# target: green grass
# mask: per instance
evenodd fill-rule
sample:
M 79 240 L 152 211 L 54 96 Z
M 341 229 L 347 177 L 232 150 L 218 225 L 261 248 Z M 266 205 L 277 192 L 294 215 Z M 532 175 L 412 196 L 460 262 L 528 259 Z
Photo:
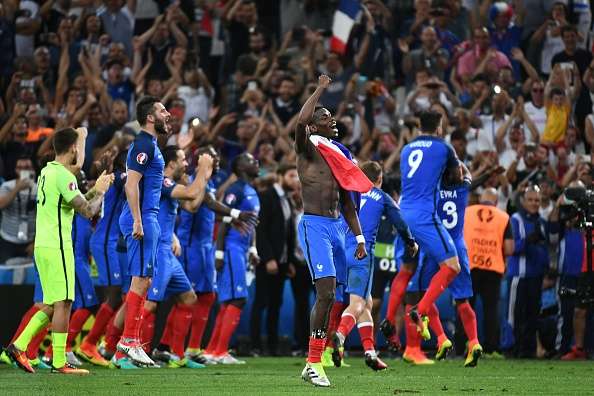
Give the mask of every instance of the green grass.
M 248 359 L 245 366 L 213 366 L 198 370 L 180 369 L 111 370 L 91 367 L 91 375 L 83 377 L 53 375 L 43 371 L 31 375 L 5 365 L 0 365 L 0 395 L 140 395 L 252 395 L 301 394 L 372 395 L 426 394 L 453 395 L 479 394 L 532 395 L 542 394 L 585 395 L 594 394 L 594 362 L 482 360 L 475 369 L 463 368 L 461 360 L 448 360 L 429 367 L 412 367 L 399 360 L 387 360 L 390 367 L 387 371 L 375 373 L 367 368 L 361 358 L 351 357 L 347 360 L 353 367 L 326 370 L 333 386 L 329 389 L 315 389 L 301 380 L 300 374 L 304 364 L 303 358 L 270 358 Z

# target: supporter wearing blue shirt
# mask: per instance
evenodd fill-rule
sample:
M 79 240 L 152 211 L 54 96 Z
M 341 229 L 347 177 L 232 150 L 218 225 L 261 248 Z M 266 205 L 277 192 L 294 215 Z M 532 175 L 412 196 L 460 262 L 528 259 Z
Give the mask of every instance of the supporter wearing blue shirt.
M 546 222 L 539 216 L 540 190 L 537 186 L 529 186 L 522 195 L 520 209 L 511 218 L 514 240 L 514 250 L 513 255 L 509 257 L 506 275 L 510 281 L 510 292 L 508 321 L 513 329 L 515 341 L 514 348 L 514 356 L 532 358 L 536 353 L 536 324 L 540 310 L 540 306 L 543 277 L 549 265 L 549 257 L 547 244 L 548 238 L 548 232 Z

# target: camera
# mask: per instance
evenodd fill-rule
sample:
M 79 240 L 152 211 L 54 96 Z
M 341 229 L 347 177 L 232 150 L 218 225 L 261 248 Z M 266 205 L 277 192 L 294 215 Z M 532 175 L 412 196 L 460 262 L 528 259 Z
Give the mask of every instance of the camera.
M 565 189 L 564 194 L 566 198 L 567 204 L 562 206 L 571 206 L 580 219 L 580 227 L 582 228 L 593 227 L 594 223 L 594 190 L 581 187 L 569 187 Z

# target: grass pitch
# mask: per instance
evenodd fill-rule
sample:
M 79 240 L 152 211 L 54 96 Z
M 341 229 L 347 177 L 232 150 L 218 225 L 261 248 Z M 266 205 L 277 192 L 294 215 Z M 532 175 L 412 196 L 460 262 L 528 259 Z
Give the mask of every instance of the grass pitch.
M 481 360 L 476 368 L 464 368 L 460 359 L 454 359 L 437 363 L 433 366 L 413 367 L 399 360 L 386 360 L 391 367 L 385 372 L 373 372 L 365 366 L 362 358 L 348 357 L 349 368 L 328 368 L 327 373 L 333 386 L 329 389 L 315 388 L 301 380 L 300 375 L 305 360 L 296 358 L 269 358 L 247 359 L 247 364 L 240 366 L 211 366 L 204 369 L 168 369 L 114 370 L 91 367 L 91 375 L 83 377 L 53 375 L 40 369 L 34 376 L 5 365 L 0 366 L 0 395 L 6 395 L 180 395 L 251 395 L 306 394 L 366 395 L 435 394 L 444 395 L 489 394 L 522 395 L 594 395 L 594 361 L 576 362 L 518 360 Z

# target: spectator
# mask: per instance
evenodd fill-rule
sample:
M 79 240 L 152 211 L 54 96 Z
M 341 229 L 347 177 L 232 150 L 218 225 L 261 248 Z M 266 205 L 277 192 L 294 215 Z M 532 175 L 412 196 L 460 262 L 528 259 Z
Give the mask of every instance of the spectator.
M 534 358 L 536 354 L 536 339 L 537 323 L 540 307 L 543 277 L 549 265 L 549 257 L 546 243 L 548 239 L 548 232 L 544 220 L 539 216 L 540 194 L 539 186 L 529 186 L 522 192 L 519 211 L 511 217 L 514 240 L 513 255 L 509 257 L 506 275 L 511 282 L 508 320 L 513 330 L 514 338 L 513 356 L 523 358 Z
M 412 51 L 406 55 L 403 61 L 403 71 L 405 75 L 412 76 L 412 71 L 423 68 L 429 70 L 431 74 L 442 80 L 444 79 L 445 71 L 448 65 L 449 57 L 448 51 L 441 47 L 435 28 L 428 26 L 422 29 L 421 38 L 421 47 Z M 413 81 L 409 81 L 410 86 Z
M 257 228 L 257 245 L 261 260 L 261 264 L 256 269 L 256 295 L 251 316 L 251 335 L 253 352 L 261 355 L 261 338 L 260 327 L 262 310 L 266 308 L 267 312 L 267 343 L 269 355 L 277 356 L 279 315 L 281 307 L 285 278 L 295 276 L 295 271 L 293 254 L 295 247 L 295 226 L 292 206 L 288 195 L 298 187 L 298 179 L 296 165 L 282 165 L 277 172 L 277 180 L 271 188 L 260 194 L 261 204 L 260 221 Z
M 567 6 L 562 2 L 554 2 L 549 18 L 546 18 L 540 27 L 531 35 L 530 42 L 533 46 L 542 44 L 542 49 L 540 59 L 540 72 L 545 75 L 551 74 L 551 64 L 553 56 L 564 49 L 563 41 L 561 38 L 561 31 L 563 27 L 568 25 L 567 16 Z
M 134 17 L 132 14 L 133 10 L 130 10 L 127 5 L 124 5 L 122 0 L 104 0 L 105 6 L 97 14 L 100 19 L 105 31 L 109 36 L 112 42 L 119 43 L 123 45 L 128 56 L 132 56 L 132 38 L 134 30 Z
M 485 73 L 489 80 L 494 81 L 501 67 L 511 67 L 511 63 L 505 54 L 491 47 L 491 41 L 488 30 L 484 28 L 476 28 L 473 34 L 473 46 L 463 55 L 458 59 L 457 68 L 458 76 L 465 82 L 482 73 Z
M 515 8 L 504 2 L 498 2 L 492 3 L 491 0 L 487 0 L 482 3 L 481 8 L 483 21 L 488 22 L 491 41 L 493 47 L 505 55 L 508 59 L 512 59 L 512 49 L 520 47 L 522 33 L 523 29 L 522 27 L 524 11 L 521 1 L 514 1 Z M 518 62 L 513 62 L 513 68 L 516 77 L 520 77 L 520 68 Z M 484 15 L 487 10 L 489 15 Z M 514 19 L 514 11 L 516 15 Z
M 35 182 L 35 173 L 31 159 L 25 156 L 17 159 L 15 168 L 16 178 L 5 182 L 0 187 L 0 208 L 2 212 L 2 220 L 0 224 L 0 261 L 3 265 L 8 259 L 15 257 L 32 257 L 36 215 L 37 186 Z M 44 230 L 49 233 L 53 230 Z
M 464 233 L 469 255 L 473 288 L 473 306 L 476 302 L 476 297 L 480 296 L 483 305 L 485 338 L 482 343 L 485 353 L 489 356 L 499 356 L 499 329 L 498 308 L 501 283 L 505 269 L 505 257 L 512 254 L 514 242 L 509 215 L 504 211 L 497 208 L 497 191 L 493 188 L 487 188 L 481 195 L 479 205 L 471 205 L 466 209 Z M 485 251 L 484 247 L 486 243 L 493 247 Z

